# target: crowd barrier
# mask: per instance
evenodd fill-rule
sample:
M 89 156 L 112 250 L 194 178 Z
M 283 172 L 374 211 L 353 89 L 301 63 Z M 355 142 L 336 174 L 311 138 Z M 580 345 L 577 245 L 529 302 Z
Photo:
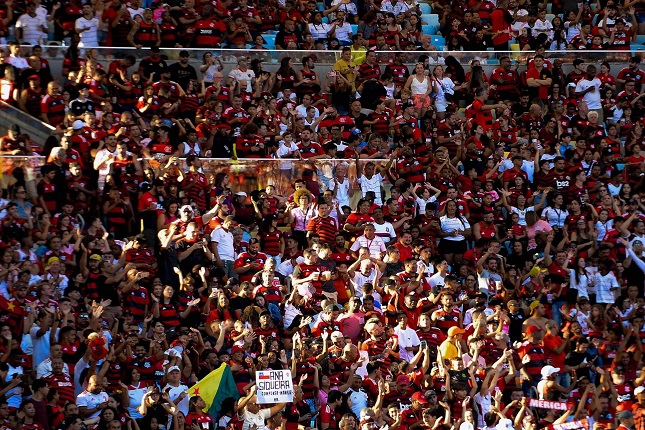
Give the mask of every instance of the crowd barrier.
M 305 55 L 313 56 L 317 64 L 334 64 L 340 57 L 340 51 L 316 50 L 272 50 L 201 48 L 161 48 L 160 54 L 170 60 L 178 60 L 180 51 L 187 50 L 190 54 L 192 60 L 201 62 L 205 53 L 212 53 L 224 63 L 236 64 L 239 57 L 246 56 L 251 59 L 258 58 L 267 63 L 278 64 L 286 55 L 298 60 Z M 535 55 L 533 51 L 521 51 L 517 50 L 499 51 L 490 50 L 482 51 L 414 51 L 400 51 L 404 56 L 406 63 L 411 64 L 415 62 L 419 55 L 426 54 L 430 57 L 430 61 L 439 64 L 443 63 L 446 57 L 451 56 L 457 59 L 463 65 L 467 65 L 476 58 L 485 64 L 497 64 L 500 58 L 504 56 L 509 56 L 513 59 L 522 62 Z M 567 64 L 571 63 L 577 58 L 583 58 L 587 61 L 592 62 L 611 61 L 624 62 L 632 55 L 645 55 L 645 46 L 640 44 L 633 44 L 632 49 L 628 51 L 614 51 L 610 50 L 596 51 L 583 50 L 579 51 L 548 51 L 547 56 L 552 60 L 558 58 Z M 108 61 L 128 55 L 134 56 L 138 61 L 150 55 L 149 49 L 145 48 L 101 46 L 93 48 L 97 51 L 99 60 Z M 44 46 L 43 56 L 49 60 L 63 59 L 65 53 L 68 48 L 57 43 Z M 398 51 L 376 51 L 378 61 L 383 64 L 392 60 Z M 26 51 L 30 50 L 31 46 L 25 46 Z
M 322 191 L 328 188 L 334 173 L 334 168 L 341 163 L 349 167 L 347 176 L 352 188 L 358 189 L 355 160 L 330 159 L 311 161 L 295 159 L 291 160 L 261 159 L 240 159 L 236 160 L 226 159 L 202 158 L 203 172 L 209 179 L 218 173 L 224 172 L 229 175 L 230 182 L 229 186 L 233 192 L 243 191 L 248 194 L 254 190 L 262 189 L 269 185 L 274 185 L 280 195 L 289 195 L 293 190 L 292 186 L 294 179 L 303 177 L 308 169 L 313 175 L 313 180 L 318 182 Z M 13 173 L 15 168 L 19 167 L 23 169 L 27 181 L 35 184 L 41 178 L 40 167 L 46 162 L 45 157 L 39 156 L 26 157 L 22 156 L 2 156 L 0 160 L 0 171 L 4 188 L 13 181 Z M 375 160 L 359 160 L 362 168 L 369 162 L 374 162 L 378 165 L 385 165 L 388 160 Z M 180 159 L 180 168 L 186 171 L 184 159 Z

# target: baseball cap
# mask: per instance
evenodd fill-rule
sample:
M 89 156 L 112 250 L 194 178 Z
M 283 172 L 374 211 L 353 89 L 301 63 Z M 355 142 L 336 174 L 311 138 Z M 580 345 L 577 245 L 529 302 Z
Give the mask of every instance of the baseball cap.
M 411 399 L 423 404 L 427 403 L 427 400 L 423 393 L 419 392 L 415 392 L 412 396 Z
M 245 352 L 245 350 L 241 347 L 237 345 L 234 345 L 231 349 L 231 355 L 236 353 L 237 352 Z
M 333 333 L 332 331 L 331 338 L 333 339 L 342 338 L 344 337 L 342 333 L 343 332 L 338 331 L 334 331 Z
M 181 368 L 180 370 L 179 366 L 174 365 L 174 366 L 169 367 L 166 372 L 167 375 L 173 371 L 181 371 Z
M 541 301 L 535 300 L 529 305 L 529 307 L 531 314 L 541 303 L 539 302 Z
M 539 327 L 535 326 L 531 326 L 526 329 L 526 335 L 530 335 L 539 332 L 540 332 L 543 330 Z
M 30 75 L 28 78 L 28 80 L 32 80 L 41 81 L 41 78 L 39 76 L 34 74 L 35 75 Z
M 613 370 L 612 368 L 612 373 L 625 373 L 625 371 L 624 367 L 620 366 L 616 366 Z
M 91 260 L 95 260 L 101 262 L 103 259 L 101 255 L 97 254 L 93 254 L 88 258 Z
M 72 125 L 73 130 L 78 130 L 83 128 L 87 125 L 81 120 L 75 120 Z
M 545 377 L 545 378 L 557 373 L 561 370 L 560 369 L 550 365 L 549 365 L 542 367 L 541 372 L 542 376 Z
M 451 327 L 448 331 L 448 335 L 451 336 L 455 336 L 459 334 L 464 334 L 467 332 L 463 329 L 461 328 L 454 326 L 456 327 Z
M 410 383 L 410 378 L 406 375 L 399 375 L 396 379 L 396 383 L 400 385 L 406 385 Z
M 642 393 L 645 392 L 645 387 L 643 386 L 638 386 L 634 391 L 634 395 L 637 395 Z
M 237 196 L 247 197 L 248 196 L 246 192 L 242 191 L 240 191 L 234 194 Z
M 21 131 L 20 126 L 17 124 L 12 124 L 9 128 L 9 130 L 15 133 L 19 134 Z

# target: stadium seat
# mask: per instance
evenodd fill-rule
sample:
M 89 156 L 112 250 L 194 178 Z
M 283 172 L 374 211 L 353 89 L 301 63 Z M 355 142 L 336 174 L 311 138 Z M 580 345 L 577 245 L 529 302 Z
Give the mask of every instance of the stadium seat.
M 358 33 L 358 24 L 351 24 L 351 29 L 353 35 L 354 33 L 354 35 Z
M 545 19 L 550 22 L 552 22 L 552 21 L 555 17 L 555 15 L 551 13 L 547 13 Z
M 641 45 L 645 44 L 645 35 L 637 35 L 637 39 L 636 43 L 640 45 Z
M 276 35 L 274 35 L 264 34 L 263 37 L 266 43 L 264 46 L 268 49 L 271 50 L 275 50 L 275 43 Z
M 547 14 L 551 14 L 552 12 L 552 3 L 547 3 L 546 10 Z
M 433 25 L 437 27 L 439 26 L 439 16 L 436 14 L 422 14 L 421 17 L 422 21 L 429 25 Z
M 435 46 L 439 47 L 439 45 L 444 46 L 446 42 L 444 37 L 440 35 L 433 35 L 432 37 L 431 44 Z
M 426 25 L 422 25 L 422 33 L 425 34 L 435 35 L 437 30 L 435 26 L 424 24 Z
M 431 5 L 427 3 L 421 3 L 419 4 L 422 14 L 431 14 L 432 12 Z
M 324 11 L 325 9 L 325 4 L 322 2 L 318 2 L 317 5 L 317 9 L 320 11 Z

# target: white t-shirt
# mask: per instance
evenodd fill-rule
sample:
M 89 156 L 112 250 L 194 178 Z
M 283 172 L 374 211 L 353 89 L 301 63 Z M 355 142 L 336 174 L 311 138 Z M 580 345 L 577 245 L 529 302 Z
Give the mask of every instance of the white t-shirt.
M 385 180 L 380 173 L 376 173 L 369 179 L 363 174 L 358 180 L 359 185 L 360 183 L 363 199 L 368 191 L 373 191 L 375 194 L 375 199 L 374 203 L 378 205 L 382 205 L 381 188 L 381 183 Z
M 408 327 L 402 329 L 397 325 L 393 332 L 398 336 L 398 341 L 400 358 L 407 361 L 411 361 L 415 354 L 411 351 L 406 350 L 406 347 L 416 347 L 420 345 L 420 341 L 416 331 Z
M 250 69 L 245 70 L 247 71 L 242 71 L 238 68 L 237 68 L 230 71 L 229 76 L 237 81 L 246 81 L 247 85 L 246 92 L 253 92 L 253 87 L 252 80 L 256 77 L 254 71 Z
M 375 228 L 375 234 L 383 239 L 384 243 L 387 245 L 393 241 L 396 237 L 396 232 L 393 226 L 390 222 L 385 221 L 382 225 L 375 222 L 373 224 Z
M 222 261 L 228 260 L 229 261 L 233 261 L 237 258 L 235 257 L 234 242 L 233 234 L 229 231 L 225 231 L 223 227 L 218 227 L 212 232 L 211 237 L 211 242 L 217 242 L 217 249 L 219 256 Z
M 174 401 L 182 392 L 186 392 L 188 389 L 187 385 L 180 384 L 176 387 L 172 385 L 168 384 L 163 388 L 164 393 L 167 389 L 170 399 Z M 181 412 L 186 416 L 189 412 L 189 404 L 190 396 L 186 395 L 180 402 L 175 402 Z M 172 417 L 169 417 L 168 427 L 171 427 Z
M 340 42 L 351 42 L 351 39 L 350 34 L 352 34 L 352 32 L 351 25 L 347 22 L 342 22 L 344 23 L 340 26 L 336 25 L 335 30 L 333 34 Z
M 266 420 L 271 417 L 271 413 L 270 409 L 262 409 L 256 414 L 252 413 L 245 409 L 243 414 L 239 416 L 242 421 L 243 419 L 243 425 L 242 430 L 249 430 L 251 426 L 256 426 L 259 430 L 265 427 Z
M 322 39 L 327 39 L 328 37 L 327 33 L 328 33 L 330 29 L 330 25 L 326 23 L 317 24 L 309 23 L 308 26 L 310 32 L 313 36 L 315 40 Z
M 350 206 L 349 195 L 350 185 L 350 181 L 346 178 L 344 178 L 343 182 L 340 184 L 333 180 L 329 181 L 329 190 L 334 191 L 338 185 L 338 189 L 336 193 L 336 198 L 339 202 L 340 206 Z
M 78 46 L 81 47 L 95 47 L 99 46 L 98 39 L 99 20 L 97 17 L 93 17 L 90 19 L 86 19 L 85 16 L 77 19 L 75 24 L 75 28 L 79 30 L 89 27 L 89 29 L 79 34 L 81 40 Z
M 43 44 L 44 39 L 43 26 L 46 26 L 45 18 L 38 14 L 33 17 L 25 13 L 19 17 L 16 23 L 16 28 L 22 28 L 22 41 L 34 45 L 39 45 Z
M 77 396 L 76 403 L 78 407 L 87 407 L 87 410 L 96 408 L 100 404 L 108 401 L 108 396 L 106 392 L 102 392 L 95 394 L 86 390 Z M 88 418 L 97 418 L 102 410 L 98 410 Z
M 589 109 L 593 110 L 602 108 L 600 90 L 602 83 L 597 77 L 592 80 L 589 80 L 585 78 L 582 79 L 577 83 L 575 91 L 580 92 L 586 91 L 589 87 L 595 87 L 595 90 L 591 91 L 587 93 L 583 96 L 583 101 L 587 103 Z
M 384 242 L 382 238 L 375 236 L 374 239 L 368 239 L 363 235 L 358 237 L 349 250 L 356 252 L 362 247 L 365 247 L 369 249 L 371 257 L 381 259 L 381 253 L 386 253 L 386 247 Z
M 456 217 L 450 219 L 446 214 L 440 218 L 441 231 L 446 232 L 451 232 L 457 230 L 458 232 L 457 236 L 447 236 L 442 239 L 450 241 L 460 241 L 466 238 L 460 233 L 467 229 L 472 228 L 471 227 L 467 220 L 462 217 L 461 219 Z

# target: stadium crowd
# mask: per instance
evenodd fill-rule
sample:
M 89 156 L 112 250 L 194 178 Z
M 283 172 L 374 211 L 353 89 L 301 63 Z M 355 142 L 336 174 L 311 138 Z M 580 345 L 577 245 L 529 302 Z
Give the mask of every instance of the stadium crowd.
M 169 2 L 145 9 L 141 2 L 8 2 L 0 10 L 0 35 L 17 39 L 0 52 L 0 99 L 56 128 L 46 142 L 36 142 L 14 123 L 0 140 L 0 155 L 45 157 L 37 176 L 18 158 L 3 172 L 0 211 L 0 429 L 23 430 L 90 429 L 365 430 L 586 429 L 645 430 L 645 367 L 642 356 L 645 333 L 645 199 L 644 74 L 637 56 L 623 64 L 575 59 L 571 67 L 547 56 L 554 46 L 588 50 L 629 47 L 639 32 L 641 2 L 552 3 L 553 23 L 545 22 L 546 4 L 511 0 L 434 2 L 451 55 L 437 65 L 416 1 L 354 3 L 334 0 L 318 11 L 316 2 Z M 210 401 L 187 391 L 223 363 L 229 364 L 240 398 L 228 397 L 216 415 L 205 413 Z M 275 184 L 246 189 L 230 170 L 211 171 L 205 157 L 279 165 Z M 294 402 L 258 406 L 255 384 L 256 371 L 291 369 L 294 385 Z M 283 58 L 276 73 L 263 69 L 263 38 L 279 24 L 275 45 L 280 49 L 333 49 L 339 57 L 329 72 L 320 74 L 315 51 Z M 456 58 L 460 49 L 505 49 L 517 36 L 521 48 L 535 51 L 525 65 L 503 54 L 490 76 L 476 59 L 464 68 Z M 253 45 L 229 72 L 216 51 L 205 53 L 198 71 L 191 63 L 189 50 L 180 51 L 176 62 L 163 56 L 163 47 L 212 47 Z M 41 49 L 53 20 L 54 38 L 67 44 L 61 75 L 53 74 Z M 130 55 L 104 62 L 95 48 L 130 44 L 149 55 L 140 61 Z M 396 48 L 389 62 L 381 51 Z M 285 194 L 277 181 L 291 184 Z

